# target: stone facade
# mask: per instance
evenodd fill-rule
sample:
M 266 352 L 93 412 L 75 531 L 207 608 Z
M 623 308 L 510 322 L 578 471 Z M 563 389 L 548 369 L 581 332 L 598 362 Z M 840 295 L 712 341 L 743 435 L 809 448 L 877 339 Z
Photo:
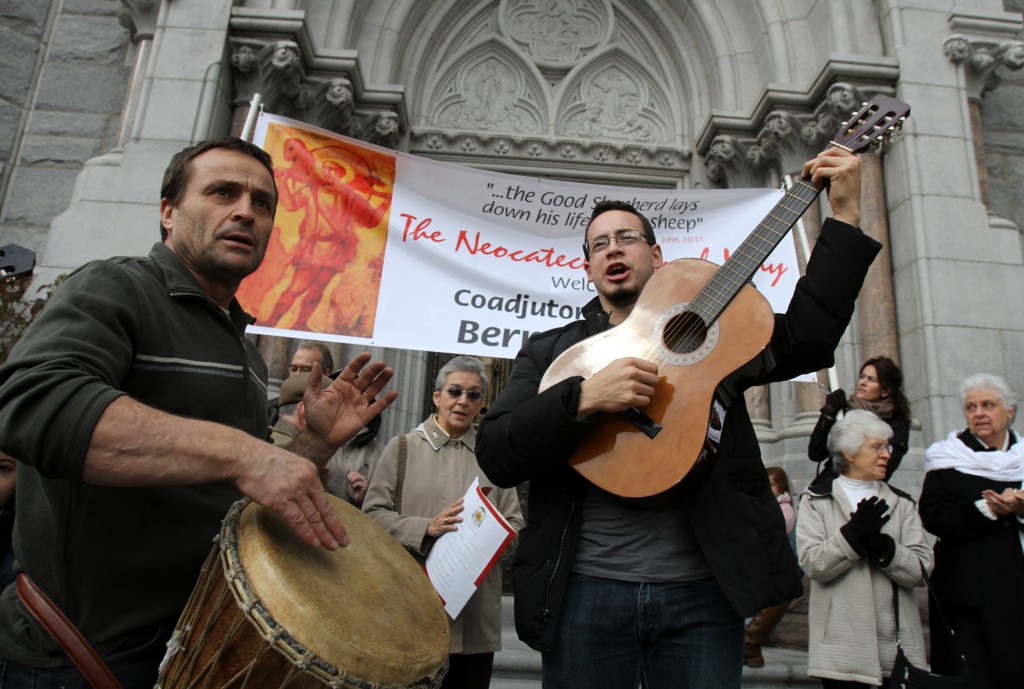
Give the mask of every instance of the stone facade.
M 78 174 L 85 163 L 113 146 L 124 100 L 129 69 L 125 65 L 128 32 L 116 21 L 122 4 L 116 0 L 63 2 L 21 0 L 5 3 L 0 19 L 4 58 L 0 74 L 0 188 L 3 201 L 0 212 L 3 243 L 14 242 L 42 254 L 51 222 L 68 206 Z
M 157 236 L 156 209 L 160 175 L 170 155 L 189 142 L 240 130 L 251 94 L 261 92 L 268 110 L 416 155 L 516 173 L 635 186 L 775 186 L 819 149 L 863 98 L 893 94 L 914 106 L 900 143 L 866 159 L 865 228 L 888 247 L 875 268 L 837 358 L 838 383 L 849 388 L 864 357 L 887 353 L 900 358 L 918 426 L 897 484 L 917 493 L 923 446 L 962 423 L 956 398 L 957 381 L 977 369 L 999 373 L 1024 392 L 1024 331 L 1013 307 L 1024 287 L 1022 252 L 1024 141 L 1018 115 L 1024 102 L 1022 0 L 881 0 L 812 0 L 798 4 L 761 0 L 265 0 L 13 0 L 0 4 L 4 59 L 0 74 L 0 245 L 13 241 L 40 252 L 39 283 L 93 258 L 146 251 Z M 792 383 L 750 392 L 747 399 L 769 463 L 785 465 L 798 490 L 813 471 L 803 457 L 822 394 L 813 384 Z M 385 421 L 385 437 L 420 422 L 433 365 L 427 353 L 380 351 L 398 370 L 400 401 Z M 260 345 L 278 378 L 284 375 L 290 343 L 265 337 Z M 814 206 L 805 218 L 811 241 L 825 208 Z

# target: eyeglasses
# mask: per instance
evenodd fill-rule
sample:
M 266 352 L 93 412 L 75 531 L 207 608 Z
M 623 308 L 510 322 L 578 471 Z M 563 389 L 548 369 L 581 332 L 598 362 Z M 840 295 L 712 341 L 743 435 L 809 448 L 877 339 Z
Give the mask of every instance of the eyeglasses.
M 893 450 L 893 446 L 891 444 L 881 443 L 876 443 L 869 446 L 868 448 L 877 454 L 881 454 L 883 450 L 887 453 L 891 454 Z
M 465 394 L 471 402 L 475 402 L 480 400 L 483 398 L 483 394 L 480 390 L 471 389 L 465 390 L 457 386 L 451 386 L 445 389 L 446 393 L 453 398 L 460 398 Z
M 292 373 L 297 373 L 301 372 L 308 373 L 312 371 L 312 365 L 297 365 L 293 364 L 289 366 L 289 371 Z
M 584 243 L 583 246 L 586 252 L 593 254 L 602 252 L 609 248 L 611 240 L 614 238 L 620 247 L 634 244 L 641 240 L 644 236 L 642 231 L 634 229 L 621 229 L 616 231 L 614 235 L 610 236 L 605 235 L 596 237 Z

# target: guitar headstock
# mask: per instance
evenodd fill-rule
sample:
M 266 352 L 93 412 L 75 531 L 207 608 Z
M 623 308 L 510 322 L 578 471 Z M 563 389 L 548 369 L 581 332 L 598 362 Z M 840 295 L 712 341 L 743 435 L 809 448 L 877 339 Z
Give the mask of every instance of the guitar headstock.
M 15 244 L 8 244 L 0 247 L 0 284 L 13 282 L 17 280 L 31 275 L 34 269 L 36 261 L 36 253 Z
M 872 145 L 879 145 L 899 132 L 910 113 L 910 106 L 902 101 L 882 95 L 876 95 L 855 114 L 850 121 L 844 123 L 841 129 L 831 143 L 854 153 L 860 153 Z

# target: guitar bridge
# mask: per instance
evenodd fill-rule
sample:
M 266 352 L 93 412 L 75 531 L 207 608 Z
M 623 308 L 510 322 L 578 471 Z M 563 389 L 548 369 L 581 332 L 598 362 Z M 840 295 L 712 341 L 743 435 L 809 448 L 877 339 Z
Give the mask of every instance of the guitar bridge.
M 622 415 L 647 436 L 652 439 L 662 430 L 662 426 L 642 411 L 634 406 L 621 412 Z

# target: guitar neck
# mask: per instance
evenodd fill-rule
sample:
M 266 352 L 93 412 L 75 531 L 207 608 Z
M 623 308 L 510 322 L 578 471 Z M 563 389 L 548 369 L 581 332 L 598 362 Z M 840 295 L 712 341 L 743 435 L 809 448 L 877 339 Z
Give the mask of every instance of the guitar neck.
M 689 310 L 701 316 L 708 327 L 713 323 L 745 284 L 749 282 L 760 266 L 781 242 L 788 232 L 815 200 L 820 192 L 808 180 L 798 179 L 784 196 L 711 279 L 705 285 L 690 303 Z

